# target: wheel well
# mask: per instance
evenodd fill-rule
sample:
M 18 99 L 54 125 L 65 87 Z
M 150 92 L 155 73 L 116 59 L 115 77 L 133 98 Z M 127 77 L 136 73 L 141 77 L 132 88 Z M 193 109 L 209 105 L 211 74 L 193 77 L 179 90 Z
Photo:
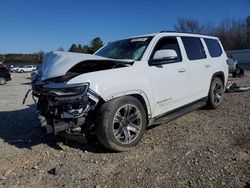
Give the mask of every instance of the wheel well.
M 212 80 L 216 77 L 220 78 L 222 81 L 224 85 L 225 83 L 225 77 L 223 72 L 218 72 L 214 73 L 211 81 L 212 83 Z
M 135 98 L 140 101 L 143 106 L 145 110 L 146 115 L 148 112 L 146 102 L 143 97 L 144 96 L 142 96 L 139 94 L 131 94 L 129 95 L 123 95 L 126 96 L 130 96 Z M 100 98 L 100 100 L 97 105 L 96 108 L 97 109 L 98 109 L 105 103 L 106 103 L 104 99 L 102 98 Z M 122 97 L 124 96 L 119 96 Z
M 131 94 L 127 95 L 121 96 L 118 97 L 130 96 L 136 98 L 143 106 L 144 107 L 147 119 L 147 124 L 149 120 L 149 114 L 148 114 L 149 112 L 148 111 L 146 102 L 144 98 L 139 94 Z M 98 113 L 99 110 L 104 103 L 106 103 L 106 101 L 102 99 L 100 99 L 100 100 L 95 108 L 94 113 Z
M 148 112 L 146 103 L 144 99 L 141 95 L 137 94 L 130 94 L 132 95 L 128 95 L 133 97 L 140 101 L 143 106 L 144 107 L 147 119 L 147 124 L 148 122 Z

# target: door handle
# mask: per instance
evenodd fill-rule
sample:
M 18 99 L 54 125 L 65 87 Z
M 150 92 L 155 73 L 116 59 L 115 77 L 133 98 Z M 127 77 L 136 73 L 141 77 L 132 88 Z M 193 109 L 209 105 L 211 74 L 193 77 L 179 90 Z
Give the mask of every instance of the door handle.
M 180 73 L 186 72 L 187 71 L 183 68 L 181 68 L 177 71 Z
M 211 67 L 211 64 L 206 64 L 205 67 L 207 68 Z

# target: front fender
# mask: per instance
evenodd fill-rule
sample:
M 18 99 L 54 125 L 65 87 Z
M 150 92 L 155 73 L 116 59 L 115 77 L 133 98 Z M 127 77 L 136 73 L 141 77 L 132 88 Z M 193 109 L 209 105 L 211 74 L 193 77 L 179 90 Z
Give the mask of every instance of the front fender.
M 149 116 L 151 116 L 151 105 L 150 101 L 152 101 L 152 96 L 150 86 L 150 81 L 148 76 L 143 72 L 137 71 L 129 67 L 125 67 L 127 68 L 114 69 L 102 71 L 88 73 L 79 75 L 80 76 L 75 77 L 68 81 L 68 84 L 88 82 L 90 85 L 90 89 L 99 95 L 104 101 L 108 101 L 115 98 L 127 95 L 132 95 L 136 94 L 142 96 L 146 104 Z

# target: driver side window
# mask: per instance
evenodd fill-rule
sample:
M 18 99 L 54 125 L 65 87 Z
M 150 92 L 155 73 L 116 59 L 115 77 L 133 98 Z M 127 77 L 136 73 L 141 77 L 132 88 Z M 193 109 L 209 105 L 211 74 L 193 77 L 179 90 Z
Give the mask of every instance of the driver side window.
M 170 50 L 174 50 L 177 54 L 177 59 L 173 62 L 171 63 L 177 62 L 181 62 L 182 60 L 182 58 L 180 50 L 177 39 L 175 38 L 177 37 L 167 37 L 160 39 L 156 45 L 150 57 L 150 59 L 153 59 L 155 52 L 159 50 L 165 50 L 169 49 Z

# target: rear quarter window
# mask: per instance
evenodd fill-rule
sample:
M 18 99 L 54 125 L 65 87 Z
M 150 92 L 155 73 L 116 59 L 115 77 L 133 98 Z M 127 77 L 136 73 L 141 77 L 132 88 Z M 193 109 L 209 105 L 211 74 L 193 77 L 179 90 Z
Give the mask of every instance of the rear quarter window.
M 206 56 L 203 45 L 202 44 L 200 38 L 194 37 L 181 37 L 183 44 L 185 48 L 188 59 L 191 60 L 203 59 L 207 57 Z
M 222 54 L 222 50 L 218 40 L 212 39 L 204 39 L 208 49 L 209 53 L 211 57 L 218 57 Z

